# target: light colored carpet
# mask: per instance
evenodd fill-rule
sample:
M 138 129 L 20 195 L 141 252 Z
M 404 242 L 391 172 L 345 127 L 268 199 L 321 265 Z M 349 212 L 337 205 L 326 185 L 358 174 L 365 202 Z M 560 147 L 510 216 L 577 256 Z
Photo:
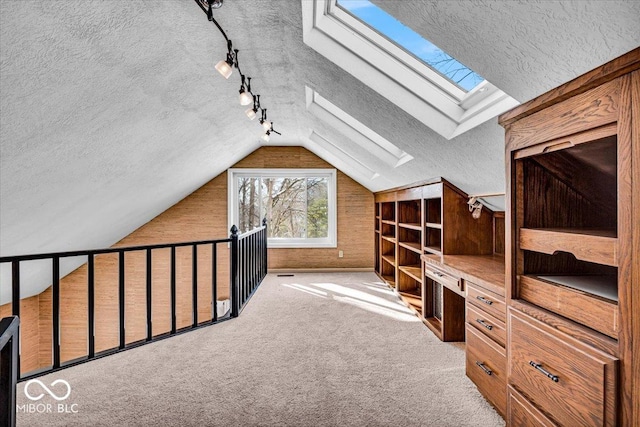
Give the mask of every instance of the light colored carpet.
M 289 277 L 268 276 L 239 318 L 64 370 L 39 378 L 46 385 L 63 378 L 71 385 L 71 395 L 61 403 L 77 413 L 57 413 L 59 403 L 47 393 L 37 404 L 52 405 L 52 413 L 31 413 L 17 412 L 19 426 L 322 426 L 503 426 L 504 422 L 484 399 L 464 373 L 463 345 L 442 343 L 371 273 L 306 274 Z M 33 403 L 24 396 L 24 382 L 19 385 L 18 405 Z M 31 396 L 44 393 L 37 383 L 28 387 Z M 50 389 L 64 395 L 65 386 L 59 383 Z

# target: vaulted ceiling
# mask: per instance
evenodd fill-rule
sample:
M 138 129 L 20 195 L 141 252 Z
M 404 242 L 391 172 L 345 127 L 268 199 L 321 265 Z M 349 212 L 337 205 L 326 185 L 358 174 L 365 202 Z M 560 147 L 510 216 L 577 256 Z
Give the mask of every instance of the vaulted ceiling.
M 239 83 L 236 75 L 225 81 L 212 68 L 226 53 L 225 41 L 193 0 L 151 1 L 114 0 L 106 1 L 67 0 L 55 2 L 0 0 L 0 253 L 4 255 L 108 247 L 180 200 L 263 144 L 259 124 L 248 121 L 237 101 Z M 443 137 L 342 68 L 303 42 L 302 6 L 315 0 L 228 0 L 214 14 L 240 52 L 241 65 L 282 136 L 273 135 L 270 145 L 303 145 L 334 164 L 373 192 L 441 175 L 469 193 L 504 192 L 503 133 L 495 118 L 449 140 Z M 621 1 L 471 1 L 372 0 L 381 7 L 522 103 L 640 45 L 640 2 Z M 333 122 L 307 105 L 309 89 L 414 158 L 396 167 L 378 156 Z

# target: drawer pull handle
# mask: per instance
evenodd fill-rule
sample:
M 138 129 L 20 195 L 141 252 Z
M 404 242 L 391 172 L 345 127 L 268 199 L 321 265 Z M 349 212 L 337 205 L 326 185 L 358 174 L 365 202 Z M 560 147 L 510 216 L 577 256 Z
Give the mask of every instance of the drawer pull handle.
M 444 277 L 444 275 L 443 274 L 439 272 L 433 271 L 432 274 L 436 276 L 442 278 L 440 277 Z
M 492 370 L 488 368 L 484 365 L 485 364 L 479 361 L 475 361 L 476 365 L 482 369 L 487 375 L 492 375 Z
M 480 319 L 476 319 L 477 322 L 486 328 L 486 329 L 491 330 L 493 329 L 493 326 L 485 322 L 484 320 Z
M 492 305 L 493 303 L 494 302 L 481 296 L 477 296 L 476 298 L 482 302 L 488 305 Z
M 550 379 L 555 382 L 559 382 L 559 377 L 550 373 L 542 367 L 542 364 L 535 363 L 534 361 L 530 361 L 529 364 L 537 370 L 544 374 L 544 375 Z

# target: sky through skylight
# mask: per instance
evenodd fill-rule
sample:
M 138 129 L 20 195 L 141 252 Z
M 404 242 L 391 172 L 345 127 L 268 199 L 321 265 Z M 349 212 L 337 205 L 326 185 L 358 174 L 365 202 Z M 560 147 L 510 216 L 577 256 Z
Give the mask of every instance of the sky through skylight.
M 338 5 L 387 38 L 418 58 L 464 90 L 469 91 L 485 79 L 453 58 L 436 46 L 386 12 L 367 0 L 337 0 Z

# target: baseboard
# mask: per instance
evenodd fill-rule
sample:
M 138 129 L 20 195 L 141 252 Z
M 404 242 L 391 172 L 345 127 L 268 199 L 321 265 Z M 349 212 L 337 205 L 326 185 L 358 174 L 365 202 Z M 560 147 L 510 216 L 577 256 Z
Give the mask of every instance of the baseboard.
M 374 268 L 319 268 L 297 269 L 288 269 L 285 268 L 281 269 L 268 269 L 268 273 L 276 274 L 285 273 L 321 273 L 358 272 L 374 272 Z

